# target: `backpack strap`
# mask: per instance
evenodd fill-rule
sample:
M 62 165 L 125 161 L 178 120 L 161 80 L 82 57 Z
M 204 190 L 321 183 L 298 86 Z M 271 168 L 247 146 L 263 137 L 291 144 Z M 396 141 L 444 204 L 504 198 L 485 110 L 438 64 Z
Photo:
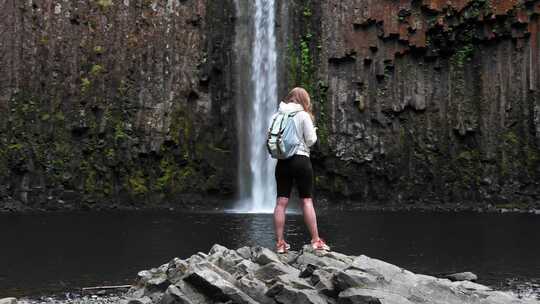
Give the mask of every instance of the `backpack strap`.
M 302 110 L 298 110 L 300 111 L 295 111 L 288 113 L 288 115 L 289 117 L 293 117 L 300 112 L 302 112 Z

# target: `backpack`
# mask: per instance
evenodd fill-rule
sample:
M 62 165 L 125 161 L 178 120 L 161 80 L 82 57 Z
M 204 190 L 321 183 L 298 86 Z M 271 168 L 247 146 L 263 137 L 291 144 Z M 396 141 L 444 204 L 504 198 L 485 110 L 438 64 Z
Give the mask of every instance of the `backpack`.
M 279 159 L 286 159 L 295 155 L 300 145 L 300 140 L 297 135 L 295 122 L 293 118 L 299 111 L 295 111 L 286 113 L 278 112 L 274 118 L 268 132 L 267 147 L 272 158 Z

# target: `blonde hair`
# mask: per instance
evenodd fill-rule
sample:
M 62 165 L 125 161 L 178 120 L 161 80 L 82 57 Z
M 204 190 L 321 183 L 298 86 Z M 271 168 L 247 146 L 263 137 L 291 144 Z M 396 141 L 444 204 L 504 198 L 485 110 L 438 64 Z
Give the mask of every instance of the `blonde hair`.
M 310 116 L 313 122 L 314 120 L 314 116 L 312 110 L 312 106 L 309 93 L 303 88 L 299 87 L 294 87 L 288 94 L 284 99 L 283 101 L 286 103 L 294 102 L 300 104 L 303 108 Z

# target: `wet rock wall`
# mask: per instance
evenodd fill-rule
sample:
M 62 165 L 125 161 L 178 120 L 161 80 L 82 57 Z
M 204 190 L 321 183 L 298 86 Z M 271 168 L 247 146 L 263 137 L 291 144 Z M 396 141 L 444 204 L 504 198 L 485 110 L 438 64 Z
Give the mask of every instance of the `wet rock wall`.
M 540 6 L 539 1 L 387 1 L 351 0 L 347 1 L 296 1 L 296 22 L 305 29 L 294 35 L 295 47 L 289 58 L 289 80 L 307 87 L 313 92 L 321 142 L 314 156 L 317 190 L 357 202 L 388 203 L 400 206 L 475 203 L 510 208 L 526 208 L 538 204 L 540 196 L 540 164 L 539 35 L 538 31 Z M 296 65 L 298 61 L 308 64 L 301 72 Z M 310 78 L 310 69 L 316 72 L 316 78 Z
M 234 8 L 232 1 L 172 0 L 166 1 L 142 0 L 99 0 L 85 1 L 33 0 L 27 1 L 8 0 L 0 2 L 0 193 L 3 201 L 18 201 L 34 208 L 88 207 L 121 202 L 136 206 L 181 200 L 185 194 L 228 195 L 234 193 L 235 154 L 230 148 L 235 135 L 234 114 L 230 93 L 232 78 L 230 71 Z
M 333 197 L 332 202 L 354 202 L 355 207 L 371 203 L 399 206 L 437 206 L 448 203 L 457 206 L 470 202 L 507 208 L 535 206 L 540 200 L 540 116 L 538 54 L 539 1 L 466 0 L 448 1 L 293 0 L 278 3 L 279 95 L 283 97 L 291 86 L 303 85 L 312 93 L 320 140 L 313 152 L 317 197 Z M 177 201 L 193 201 L 194 197 L 233 195 L 238 188 L 236 138 L 238 96 L 246 97 L 239 82 L 248 78 L 238 64 L 247 60 L 247 50 L 235 50 L 235 23 L 249 23 L 245 16 L 235 16 L 235 6 L 247 3 L 228 1 L 178 0 L 104 0 L 86 1 L 38 0 L 22 1 L 8 0 L 0 3 L 0 199 L 36 208 L 91 207 L 123 202 L 136 206 Z

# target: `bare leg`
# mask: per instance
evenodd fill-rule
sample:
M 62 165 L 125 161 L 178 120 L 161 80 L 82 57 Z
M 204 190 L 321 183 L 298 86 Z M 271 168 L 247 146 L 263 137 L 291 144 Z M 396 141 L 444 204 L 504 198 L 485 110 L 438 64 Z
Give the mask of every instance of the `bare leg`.
M 319 240 L 319 236 L 318 232 L 316 214 L 313 206 L 313 202 L 312 198 L 302 198 L 301 200 L 305 224 L 306 224 L 311 235 L 312 241 L 313 242 Z
M 285 217 L 285 213 L 287 206 L 288 202 L 288 198 L 284 197 L 278 197 L 275 208 L 274 213 L 274 225 L 277 242 L 278 243 L 280 243 L 284 241 L 284 235 Z

